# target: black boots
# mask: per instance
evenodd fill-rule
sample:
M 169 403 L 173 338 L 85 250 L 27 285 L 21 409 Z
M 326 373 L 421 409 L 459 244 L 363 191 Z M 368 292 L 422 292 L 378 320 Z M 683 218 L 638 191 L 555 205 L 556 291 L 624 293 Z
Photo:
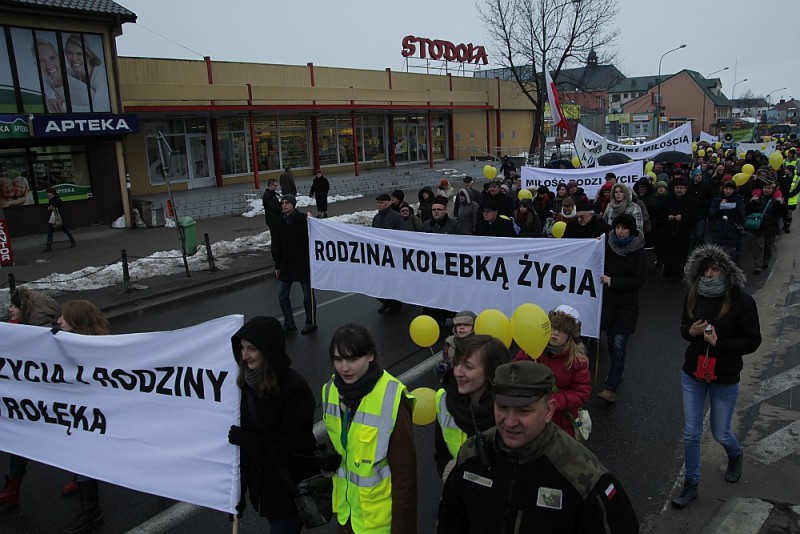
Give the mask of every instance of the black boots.
M 81 511 L 79 516 L 68 525 L 65 530 L 65 534 L 79 534 L 89 532 L 103 523 L 103 515 L 99 506 L 98 487 L 98 482 L 95 480 L 78 481 L 78 490 L 79 494 Z
M 725 474 L 725 480 L 728 482 L 733 483 L 737 482 L 740 478 L 742 473 L 743 453 L 740 453 L 737 457 L 731 458 L 729 456 L 728 465 Z
M 0 494 L 0 512 L 10 511 L 15 509 L 18 507 L 20 494 L 20 488 L 22 480 L 22 477 L 11 477 L 5 476 L 5 484 L 2 491 Z
M 687 479 L 686 478 L 682 493 L 671 501 L 672 506 L 675 508 L 681 509 L 685 507 L 692 501 L 698 497 L 698 484 Z

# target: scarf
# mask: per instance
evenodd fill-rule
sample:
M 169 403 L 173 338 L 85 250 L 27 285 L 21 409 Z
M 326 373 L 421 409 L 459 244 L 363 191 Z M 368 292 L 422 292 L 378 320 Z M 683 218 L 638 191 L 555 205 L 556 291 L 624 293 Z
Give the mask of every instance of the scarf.
M 545 352 L 552 355 L 555 354 L 561 354 L 564 348 L 564 345 L 554 345 L 549 342 L 548 343 L 545 349 Z
M 723 295 L 725 291 L 725 280 L 724 276 L 713 277 L 711 278 L 705 276 L 701 276 L 698 287 L 698 292 L 701 296 L 708 297 L 718 297 Z
M 447 394 L 445 398 L 447 411 L 452 415 L 457 425 L 469 436 L 474 435 L 476 424 L 479 431 L 485 431 L 495 426 L 494 407 L 491 391 L 491 385 L 487 383 L 479 402 L 478 406 L 472 406 L 469 396 L 462 395 L 458 393 L 457 383 L 451 371 L 444 379 L 444 388 Z
M 628 206 L 628 200 L 624 198 L 621 202 L 617 202 L 612 196 L 612 200 L 609 202 L 608 206 L 610 206 L 612 210 L 615 215 L 619 215 L 624 214 Z
M 634 234 L 630 234 L 627 238 L 621 239 L 617 237 L 616 232 L 612 231 L 610 235 L 613 242 L 617 247 L 622 248 L 626 247 L 628 245 L 634 240 L 635 236 Z
M 250 387 L 253 391 L 257 391 L 257 386 L 261 371 L 259 368 L 254 369 L 246 368 L 245 371 L 245 381 Z
M 577 212 L 576 208 L 573 208 L 570 214 L 565 213 L 564 209 L 562 206 L 561 213 L 562 217 L 566 219 L 570 220 L 576 217 L 577 216 Z
M 338 390 L 342 402 L 351 410 L 357 408 L 362 398 L 372 391 L 375 385 L 382 375 L 383 371 L 374 360 L 369 365 L 367 372 L 353 384 L 346 384 L 339 374 L 335 372 L 334 383 Z

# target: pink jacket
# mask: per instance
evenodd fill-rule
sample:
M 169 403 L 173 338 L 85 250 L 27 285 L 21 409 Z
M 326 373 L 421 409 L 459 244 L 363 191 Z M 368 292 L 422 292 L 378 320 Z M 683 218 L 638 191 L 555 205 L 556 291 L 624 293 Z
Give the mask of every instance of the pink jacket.
M 575 437 L 575 431 L 572 419 L 568 416 L 577 417 L 577 410 L 590 399 L 591 392 L 591 375 L 587 364 L 574 361 L 571 369 L 567 369 L 565 364 L 567 353 L 554 354 L 543 353 L 536 361 L 548 366 L 553 372 L 555 378 L 558 391 L 552 394 L 556 402 L 556 408 L 552 421 L 570 435 Z M 515 361 L 530 359 L 528 354 L 521 350 L 516 354 Z

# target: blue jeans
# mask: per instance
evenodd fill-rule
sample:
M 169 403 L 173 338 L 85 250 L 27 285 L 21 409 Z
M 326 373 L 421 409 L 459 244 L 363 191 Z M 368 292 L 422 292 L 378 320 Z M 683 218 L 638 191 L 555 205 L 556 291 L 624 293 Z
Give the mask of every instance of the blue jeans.
M 287 327 L 296 327 L 293 315 L 293 311 L 290 299 L 290 293 L 293 282 L 279 280 L 279 293 L 278 298 L 283 315 L 284 323 Z M 304 298 L 303 301 L 306 317 L 305 323 L 308 325 L 316 325 L 316 302 L 314 293 L 309 281 L 298 282 L 302 288 Z
M 741 447 L 736 437 L 731 433 L 730 428 L 731 421 L 738 395 L 739 384 L 724 384 L 710 383 L 699 380 L 682 372 L 681 377 L 684 416 L 685 422 L 683 435 L 685 460 L 685 478 L 695 483 L 699 482 L 700 474 L 701 455 L 700 444 L 703 432 L 704 411 L 706 396 L 710 398 L 710 422 L 713 438 L 723 446 L 729 458 L 733 458 L 741 454 Z
M 270 524 L 270 534 L 296 534 L 301 532 L 303 525 L 298 514 L 293 516 L 283 517 L 272 517 L 268 516 L 267 518 Z
M 626 352 L 626 347 L 629 334 L 611 334 L 607 332 L 608 348 L 611 364 L 605 383 L 608 390 L 616 391 L 621 383 L 624 372 L 624 367 Z

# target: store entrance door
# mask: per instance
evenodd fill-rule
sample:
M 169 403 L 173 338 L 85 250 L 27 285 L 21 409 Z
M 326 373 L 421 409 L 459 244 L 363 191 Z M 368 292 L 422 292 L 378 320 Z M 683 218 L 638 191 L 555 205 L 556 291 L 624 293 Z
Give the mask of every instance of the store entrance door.
M 206 134 L 187 135 L 189 141 L 188 146 L 189 172 L 190 176 L 189 189 L 208 187 L 215 185 L 214 177 L 209 164 L 209 148 L 207 142 Z

